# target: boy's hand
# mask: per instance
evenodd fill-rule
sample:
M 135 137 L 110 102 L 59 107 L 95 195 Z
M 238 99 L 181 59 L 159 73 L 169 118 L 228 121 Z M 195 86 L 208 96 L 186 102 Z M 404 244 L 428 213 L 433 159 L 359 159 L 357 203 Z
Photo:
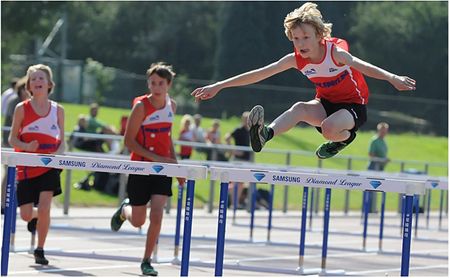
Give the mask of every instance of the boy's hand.
M 37 140 L 32 140 L 34 141 L 29 142 L 26 147 L 26 150 L 25 151 L 33 152 L 37 151 L 37 150 L 39 146 L 39 144 Z
M 416 88 L 416 81 L 413 79 L 406 76 L 400 76 L 394 75 L 390 82 L 397 90 L 402 91 L 415 90 Z
M 221 90 L 214 85 L 209 85 L 207 86 L 201 87 L 194 90 L 191 94 L 191 95 L 195 97 L 195 101 L 198 102 L 202 100 L 206 100 L 212 98 Z
M 180 186 L 184 186 L 185 184 L 186 179 L 185 178 L 177 177 L 178 182 Z

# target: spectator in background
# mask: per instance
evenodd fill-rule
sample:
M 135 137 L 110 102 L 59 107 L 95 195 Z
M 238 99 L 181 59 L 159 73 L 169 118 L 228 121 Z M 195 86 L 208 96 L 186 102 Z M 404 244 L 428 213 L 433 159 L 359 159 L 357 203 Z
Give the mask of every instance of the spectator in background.
M 191 124 L 191 130 L 193 131 L 195 139 L 195 142 L 201 143 L 205 143 L 206 141 L 206 136 L 205 132 L 201 126 L 201 123 L 202 117 L 200 114 L 196 114 L 193 116 L 194 122 L 195 123 Z M 200 153 L 205 153 L 207 156 L 208 152 L 208 149 L 200 147 L 196 147 L 195 150 Z
M 250 147 L 250 142 L 249 131 L 247 123 L 249 112 L 250 111 L 246 111 L 242 113 L 241 120 L 241 125 L 237 128 L 231 133 L 227 133 L 225 136 L 225 140 L 228 145 L 230 145 L 233 138 L 236 146 L 241 146 Z M 233 161 L 251 161 L 251 155 L 249 151 L 234 150 L 232 153 Z M 238 203 L 238 207 L 243 208 L 245 207 L 245 198 L 242 198 L 242 192 L 244 188 L 244 183 L 237 183 L 238 188 L 237 197 Z M 233 194 L 230 194 L 231 198 L 230 199 L 230 203 L 232 203 Z
M 31 98 L 30 93 L 25 89 L 27 78 L 23 77 L 17 81 L 15 86 L 12 91 L 14 92 L 7 103 L 7 107 L 2 106 L 2 110 L 5 108 L 6 112 L 3 116 L 5 117 L 3 126 L 7 127 L 11 127 L 12 124 L 14 111 L 17 104 L 21 102 Z M 9 147 L 8 139 L 9 131 L 3 131 L 3 141 L 2 139 L 3 146 Z
M 87 123 L 86 132 L 89 133 L 97 133 L 102 134 L 117 135 L 117 134 L 113 128 L 107 125 L 100 121 L 96 118 L 98 114 L 99 106 L 97 103 L 92 103 L 90 106 L 90 114 L 87 118 Z M 110 152 L 115 153 L 119 153 L 120 151 L 120 143 L 115 140 L 103 140 L 104 143 L 105 141 L 108 145 Z
M 180 125 L 180 134 L 178 139 L 181 141 L 196 142 L 194 132 L 190 127 L 191 123 L 193 123 L 193 119 L 191 115 L 187 114 L 186 114 L 182 117 Z M 188 159 L 191 157 L 193 148 L 191 146 L 187 146 L 181 145 L 180 148 L 180 155 L 181 159 Z
M 1 114 L 3 117 L 6 116 L 7 109 L 8 107 L 8 103 L 10 100 L 15 94 L 16 90 L 15 91 L 16 84 L 19 79 L 15 77 L 13 78 L 12 78 L 10 83 L 10 87 L 3 92 L 2 91 L 1 100 Z
M 384 122 L 380 122 L 377 126 L 377 134 L 371 140 L 369 150 L 370 164 L 369 162 L 368 170 L 383 171 L 387 163 L 391 160 L 387 157 L 388 149 L 387 145 L 384 139 L 387 134 L 389 130 L 389 125 Z M 374 158 L 377 160 L 372 160 Z
M 206 143 L 209 144 L 221 144 L 221 143 L 220 120 L 216 119 L 212 122 L 212 126 L 208 131 L 206 135 Z M 221 150 L 217 148 L 214 149 L 208 149 L 207 160 L 209 160 L 226 161 L 228 160 L 225 155 L 223 150 Z M 215 158 L 214 155 L 214 151 L 217 155 Z

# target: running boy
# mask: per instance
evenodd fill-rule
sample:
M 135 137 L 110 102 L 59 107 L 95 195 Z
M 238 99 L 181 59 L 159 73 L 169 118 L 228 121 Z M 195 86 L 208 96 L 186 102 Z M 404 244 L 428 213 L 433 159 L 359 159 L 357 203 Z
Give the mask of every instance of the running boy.
M 366 106 L 368 102 L 369 91 L 363 75 L 390 82 L 398 90 L 415 90 L 415 80 L 405 76 L 398 76 L 351 55 L 348 51 L 348 44 L 342 39 L 331 38 L 331 23 L 324 23 L 316 4 L 308 2 L 288 14 L 284 21 L 285 33 L 289 40 L 293 42 L 294 52 L 288 54 L 277 61 L 264 67 L 247 72 L 210 85 L 195 89 L 192 93 L 197 101 L 211 99 L 221 90 L 225 88 L 253 84 L 288 69 L 296 68 L 316 85 L 316 98 L 307 102 L 298 102 L 267 126 L 264 125 L 264 112 L 263 107 L 257 105 L 250 112 L 248 123 L 250 128 L 251 146 L 255 152 L 260 152 L 265 143 L 272 138 L 289 130 L 302 121 L 316 127 L 328 141 L 320 146 L 316 151 L 316 155 L 322 159 L 330 158 L 347 146 L 355 139 L 357 129 L 366 122 L 367 115 Z
M 54 153 L 62 153 L 64 149 L 64 111 L 62 106 L 51 100 L 48 97 L 55 85 L 53 81 L 51 68 L 45 65 L 39 64 L 28 67 L 26 89 L 31 93 L 31 99 L 19 103 L 15 108 L 9 142 L 18 152 L 43 153 L 47 154 Z M 37 229 L 38 235 L 38 242 L 37 247 L 34 251 L 35 263 L 45 265 L 49 263 L 44 254 L 44 246 L 49 228 L 51 203 L 53 196 L 61 194 L 60 177 L 60 170 L 50 168 L 17 166 L 17 199 L 21 218 L 29 223 L 28 227 L 30 231 Z M 37 204 L 37 211 L 33 206 Z
M 124 137 L 125 144 L 131 152 L 131 160 L 170 163 L 177 163 L 176 156 L 171 137 L 171 130 L 176 108 L 175 102 L 168 95 L 175 74 L 170 66 L 161 63 L 151 65 L 147 72 L 148 88 L 150 92 L 135 102 L 128 120 Z M 141 265 L 142 275 L 158 276 L 158 272 L 151 266 L 151 255 L 158 239 L 161 227 L 163 215 L 163 209 L 168 197 L 172 195 L 171 185 L 173 180 L 169 177 L 156 175 L 129 175 L 127 186 L 128 197 L 122 203 L 111 219 L 111 227 L 112 231 L 118 231 L 126 219 L 135 227 L 140 227 L 145 223 L 147 204 L 150 200 L 150 224 L 148 229 L 144 255 Z M 184 185 L 184 179 L 179 178 L 179 183 Z

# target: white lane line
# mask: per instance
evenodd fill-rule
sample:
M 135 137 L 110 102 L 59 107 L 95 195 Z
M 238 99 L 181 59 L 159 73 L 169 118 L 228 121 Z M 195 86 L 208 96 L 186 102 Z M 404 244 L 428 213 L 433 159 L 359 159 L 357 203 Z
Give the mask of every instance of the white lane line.
M 346 275 L 353 275 L 360 276 L 363 274 L 381 273 L 394 272 L 400 272 L 400 268 L 394 268 L 390 269 L 372 270 L 363 271 L 347 272 L 346 271 Z M 440 265 L 425 266 L 417 267 L 410 267 L 409 270 L 417 270 L 436 269 L 440 268 L 444 269 L 448 269 L 448 264 L 442 264 Z
M 109 239 L 140 239 L 144 237 L 145 237 L 145 235 L 141 235 L 137 234 L 138 235 L 123 235 L 105 236 L 101 236 L 83 237 L 83 240 L 91 240 L 102 239 L 100 240 Z M 81 236 L 73 236 L 53 237 L 49 236 L 50 241 L 58 241 L 75 240 L 79 240 Z M 15 241 L 30 241 L 30 237 L 25 237 L 27 238 L 21 237 L 17 238 L 16 236 Z
M 297 255 L 293 256 L 281 256 L 275 257 L 277 256 L 261 258 L 240 259 L 236 258 L 237 259 L 228 259 L 224 261 L 228 262 L 237 262 L 235 261 L 243 262 L 247 262 L 268 261 L 278 260 L 289 259 L 297 259 L 300 257 Z M 375 253 L 365 253 L 355 252 L 352 252 L 348 253 L 328 254 L 327 257 L 345 257 L 364 256 L 371 256 L 378 255 Z M 314 255 L 308 255 L 304 257 L 306 258 L 318 258 L 322 257 L 321 252 L 320 254 Z

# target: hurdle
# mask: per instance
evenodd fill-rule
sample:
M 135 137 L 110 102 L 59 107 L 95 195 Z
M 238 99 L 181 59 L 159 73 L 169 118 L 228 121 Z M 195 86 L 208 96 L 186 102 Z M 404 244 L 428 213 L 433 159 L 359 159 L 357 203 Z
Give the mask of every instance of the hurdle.
M 207 175 L 207 167 L 201 166 L 185 165 L 135 161 L 98 158 L 90 158 L 73 156 L 25 153 L 1 151 L 1 163 L 8 165 L 8 170 L 5 207 L 4 224 L 2 244 L 1 265 L 1 276 L 6 276 L 8 272 L 11 230 L 13 215 L 17 214 L 14 210 L 13 201 L 15 198 L 15 190 L 14 190 L 16 166 L 35 166 L 62 169 L 74 169 L 103 172 L 132 174 L 145 175 L 160 175 L 172 177 L 181 177 L 187 179 L 187 191 L 193 191 L 196 179 L 206 179 Z
M 323 174 L 288 172 L 248 169 L 238 169 L 214 167 L 210 167 L 211 179 L 220 181 L 221 189 L 216 248 L 215 271 L 215 276 L 222 276 L 224 267 L 235 269 L 262 271 L 268 271 L 274 273 L 299 274 L 313 274 L 302 266 L 304 250 L 304 239 L 306 218 L 302 220 L 299 265 L 296 270 L 291 270 L 268 268 L 266 269 L 240 265 L 223 265 L 225 237 L 226 218 L 228 191 L 228 186 L 229 182 L 252 182 L 298 186 L 321 188 L 326 188 L 324 227 L 322 250 L 322 261 L 319 273 L 323 275 L 338 273 L 326 270 L 326 263 L 329 215 L 329 207 L 331 200 L 331 187 L 343 189 L 370 191 L 393 192 L 402 193 L 406 194 L 405 203 L 406 203 L 405 224 L 402 247 L 401 276 L 408 276 L 409 272 L 409 262 L 410 254 L 413 194 L 423 195 L 425 190 L 425 186 L 423 182 L 400 179 L 389 179 L 373 178 L 360 176 L 356 177 L 334 174 Z M 189 260 L 189 244 L 183 247 L 183 256 L 181 272 L 181 276 L 188 276 L 189 262 L 184 259 Z M 190 229 L 192 222 L 185 226 L 185 232 L 183 236 L 183 243 L 190 240 Z M 202 266 L 207 266 L 207 263 L 201 263 L 195 262 L 195 265 Z M 306 205 L 304 201 L 302 207 L 305 212 Z M 306 213 L 302 213 L 302 218 L 306 217 Z M 192 221 L 192 217 L 189 217 L 189 221 Z

